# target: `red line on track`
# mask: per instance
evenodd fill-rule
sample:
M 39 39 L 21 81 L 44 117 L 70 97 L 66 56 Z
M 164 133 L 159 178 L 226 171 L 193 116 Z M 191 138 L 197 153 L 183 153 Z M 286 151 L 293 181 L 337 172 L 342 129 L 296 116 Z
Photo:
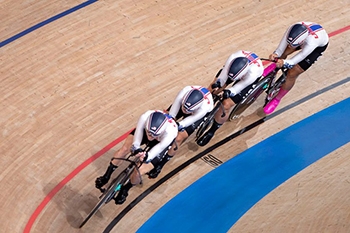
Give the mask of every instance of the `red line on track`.
M 29 233 L 36 219 L 41 212 L 50 200 L 55 196 L 57 192 L 59 192 L 64 185 L 65 185 L 72 179 L 82 170 L 91 163 L 98 158 L 108 151 L 113 147 L 125 139 L 127 136 L 132 130 L 131 130 L 126 133 L 112 142 L 101 150 L 85 161 L 66 177 L 56 186 L 53 188 L 36 209 L 30 218 L 24 230 L 24 233 Z M 329 32 L 329 37 L 332 37 L 348 30 L 350 30 L 350 25 L 345 27 L 330 33 Z
M 92 156 L 85 161 L 74 170 L 66 177 L 56 186 L 55 186 L 36 209 L 29 220 L 24 230 L 24 233 L 29 233 L 33 224 L 38 216 L 47 204 L 56 194 L 65 185 L 72 179 L 81 171 L 95 160 L 108 151 L 113 147 L 125 139 L 129 134 L 132 130 L 131 130 L 126 133 L 109 144 Z
M 329 37 L 332 37 L 339 34 L 344 32 L 348 30 L 350 30 L 350 25 L 345 27 L 330 33 L 329 32 Z

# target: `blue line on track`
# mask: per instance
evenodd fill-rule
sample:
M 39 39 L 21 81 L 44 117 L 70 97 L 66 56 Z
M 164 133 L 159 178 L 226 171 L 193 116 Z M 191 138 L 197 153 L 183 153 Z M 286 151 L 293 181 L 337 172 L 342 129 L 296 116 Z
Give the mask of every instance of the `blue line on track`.
M 67 15 L 80 9 L 93 3 L 99 1 L 97 0 L 89 0 L 85 2 L 72 8 L 61 13 L 50 18 L 31 27 L 1 42 L 0 43 L 0 48 L 12 42 L 17 39 L 26 35 L 31 32 L 48 24 Z

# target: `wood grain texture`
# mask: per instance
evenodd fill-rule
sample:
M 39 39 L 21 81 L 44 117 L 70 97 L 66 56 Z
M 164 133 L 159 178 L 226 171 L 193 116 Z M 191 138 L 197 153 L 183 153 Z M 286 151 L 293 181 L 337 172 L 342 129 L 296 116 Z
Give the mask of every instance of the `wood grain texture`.
M 107 0 L 97 2 L 50 23 L 2 47 L 0 55 L 1 66 L 0 105 L 1 146 L 0 181 L 2 187 L 0 209 L 1 232 L 23 232 L 28 220 L 38 206 L 54 187 L 82 163 L 115 139 L 134 127 L 139 116 L 148 109 L 164 109 L 171 103 L 180 89 L 187 85 L 208 85 L 230 54 L 241 49 L 255 51 L 260 57 L 267 57 L 276 47 L 287 26 L 299 20 L 314 21 L 324 26 L 329 33 L 349 25 L 350 1 L 307 1 L 296 0 L 292 3 L 280 1 L 227 0 L 187 1 L 113 1 Z M 319 232 L 324 228 L 328 232 L 349 232 L 349 164 L 347 160 L 349 148 L 348 144 L 303 171 L 275 190 L 250 210 L 231 230 L 237 232 Z M 94 179 L 102 173 L 119 144 L 84 169 L 65 185 L 48 203 L 35 221 L 31 232 L 101 232 L 106 226 L 124 207 L 111 205 L 93 217 L 82 230 L 77 228 L 82 220 L 97 200 L 98 192 L 94 187 Z M 307 101 L 269 120 L 212 152 L 217 158 L 224 161 L 291 125 L 337 102 L 349 97 L 350 84 L 346 83 Z M 331 37 L 329 46 L 324 55 L 310 70 L 301 76 L 292 90 L 283 100 L 279 108 L 286 106 L 349 76 L 350 31 Z M 213 168 L 202 160 L 198 160 L 177 174 L 149 195 L 126 215 L 118 225 L 118 232 L 134 232 L 162 205 Z M 53 16 L 82 3 L 82 1 L 31 1 L 17 2 L 5 0 L 1 2 L 3 28 L 0 32 L 0 40 L 3 41 Z M 260 117 L 263 100 L 259 99 L 236 121 L 227 123 L 217 134 L 210 145 L 221 140 L 238 129 L 248 125 Z M 195 146 L 191 137 L 172 161 L 168 163 L 161 174 L 162 177 L 204 149 Z M 131 190 L 126 205 L 156 181 L 145 179 L 144 186 Z

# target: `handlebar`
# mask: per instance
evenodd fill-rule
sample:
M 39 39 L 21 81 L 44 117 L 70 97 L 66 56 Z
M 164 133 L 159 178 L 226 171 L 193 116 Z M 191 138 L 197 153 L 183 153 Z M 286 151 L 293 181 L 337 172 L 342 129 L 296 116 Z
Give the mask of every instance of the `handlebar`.
M 220 104 L 221 109 L 222 107 L 222 114 L 221 116 L 222 118 L 225 117 L 226 113 L 225 112 L 224 107 L 222 103 L 222 102 L 224 99 L 222 94 L 214 94 L 212 93 L 213 98 L 214 102 L 214 105 L 217 101 L 219 105 Z
M 273 60 L 265 58 L 260 58 L 260 60 L 264 61 L 268 61 L 272 62 L 276 64 L 278 61 L 278 59 L 281 59 L 278 57 Z M 291 69 L 293 67 L 291 65 L 287 64 L 283 64 L 283 66 L 281 68 Z
M 285 78 L 287 75 L 287 70 L 292 68 L 284 64 L 281 68 L 277 68 L 276 65 L 277 62 L 279 58 L 277 58 L 273 60 L 264 58 L 260 58 L 260 60 L 265 61 L 269 61 L 273 63 L 269 65 L 269 66 L 264 69 L 263 76 L 266 77 L 266 75 L 270 74 L 272 72 L 277 69 L 280 69 L 282 72 L 282 74 Z
M 276 58 L 273 60 L 265 58 L 260 58 L 260 60 L 265 61 L 275 62 L 276 63 L 279 58 Z

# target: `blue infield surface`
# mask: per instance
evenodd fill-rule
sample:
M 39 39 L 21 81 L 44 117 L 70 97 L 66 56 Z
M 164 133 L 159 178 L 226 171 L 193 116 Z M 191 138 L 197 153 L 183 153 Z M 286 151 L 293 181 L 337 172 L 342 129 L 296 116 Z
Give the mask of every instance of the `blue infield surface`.
M 278 186 L 308 166 L 350 141 L 350 97 L 309 117 L 270 137 L 229 160 L 194 183 L 171 200 L 152 216 L 138 231 L 139 233 L 160 232 L 180 232 L 223 233 L 228 231 L 240 217 L 262 198 Z

